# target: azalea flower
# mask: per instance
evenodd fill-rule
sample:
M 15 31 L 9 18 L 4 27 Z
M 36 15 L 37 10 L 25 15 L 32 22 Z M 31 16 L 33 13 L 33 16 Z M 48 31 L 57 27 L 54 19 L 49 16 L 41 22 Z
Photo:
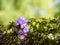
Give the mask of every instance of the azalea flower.
M 20 39 L 23 40 L 26 38 L 24 37 L 28 35 L 27 34 L 29 31 L 27 27 L 26 27 L 28 20 L 26 20 L 26 19 L 22 17 L 17 17 L 19 18 L 15 19 L 14 25 L 15 25 L 17 29 L 18 27 L 18 35 L 20 35 Z
M 18 33 L 20 35 L 27 35 L 27 31 L 28 33 L 29 31 L 27 27 L 24 28 L 19 30 Z
M 17 17 L 19 18 L 15 19 L 15 23 L 14 24 L 15 26 L 20 25 L 21 28 L 25 27 L 28 21 L 27 19 L 26 21 L 26 19 L 22 17 Z
M 18 32 L 18 35 L 22 35 L 23 34 L 23 30 L 20 29 Z

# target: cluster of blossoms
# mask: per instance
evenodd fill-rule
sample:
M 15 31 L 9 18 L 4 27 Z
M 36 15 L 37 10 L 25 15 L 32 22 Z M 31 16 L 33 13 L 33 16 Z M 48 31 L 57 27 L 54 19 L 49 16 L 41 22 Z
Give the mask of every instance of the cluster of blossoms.
M 22 17 L 18 17 L 15 21 L 14 25 L 16 26 L 19 26 L 18 32 L 18 35 L 20 35 L 20 39 L 23 40 L 24 40 L 25 36 L 27 36 L 27 34 L 29 31 L 27 27 L 26 26 L 26 25 L 28 21 L 27 19 L 26 21 L 26 19 Z M 17 28 L 18 28 L 18 27 L 17 27 Z

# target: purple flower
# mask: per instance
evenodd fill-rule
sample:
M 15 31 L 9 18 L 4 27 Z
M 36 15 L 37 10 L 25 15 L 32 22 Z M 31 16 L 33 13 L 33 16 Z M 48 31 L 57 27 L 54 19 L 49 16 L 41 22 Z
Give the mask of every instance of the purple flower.
M 21 24 L 20 27 L 23 28 L 27 25 L 25 24 Z
M 24 34 L 25 33 L 29 32 L 28 28 L 26 26 L 23 30 Z
M 27 35 L 27 31 L 28 33 L 29 31 L 27 27 L 24 28 L 19 30 L 18 33 L 20 35 Z
M 22 17 L 18 17 L 15 21 L 14 25 L 16 25 L 14 26 L 20 25 L 21 28 L 25 27 L 28 21 L 27 19 L 26 21 L 26 19 Z
M 57 36 L 57 40 L 60 40 L 60 36 Z
M 25 36 L 27 36 L 27 32 L 29 31 L 27 27 L 26 26 L 26 25 L 28 21 L 27 19 L 26 21 L 26 19 L 22 17 L 18 17 L 15 21 L 14 25 L 15 25 L 18 30 L 18 35 L 20 35 L 20 39 L 23 40 L 24 40 Z
M 19 30 L 18 33 L 18 35 L 22 35 L 24 33 L 23 30 Z

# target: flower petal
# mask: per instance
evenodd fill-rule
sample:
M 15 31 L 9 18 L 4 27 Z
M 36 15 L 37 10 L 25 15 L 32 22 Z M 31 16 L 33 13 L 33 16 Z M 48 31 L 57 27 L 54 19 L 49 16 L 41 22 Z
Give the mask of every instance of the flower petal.
M 20 29 L 18 32 L 18 35 L 22 35 L 23 33 L 22 29 L 21 31 Z

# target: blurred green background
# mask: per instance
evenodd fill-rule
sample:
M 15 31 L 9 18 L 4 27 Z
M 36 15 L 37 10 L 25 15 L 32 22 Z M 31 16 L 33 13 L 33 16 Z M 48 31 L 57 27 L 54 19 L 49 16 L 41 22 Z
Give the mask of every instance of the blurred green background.
M 28 19 L 29 18 L 40 18 L 41 17 L 54 19 L 52 18 L 57 17 L 59 16 L 60 12 L 60 6 L 59 2 L 60 2 L 59 0 L 0 0 L 0 24 L 4 24 L 5 25 L 9 24 L 9 22 L 13 21 L 16 17 L 21 16 L 22 16 Z M 57 16 L 57 15 L 58 15 L 58 16 Z

